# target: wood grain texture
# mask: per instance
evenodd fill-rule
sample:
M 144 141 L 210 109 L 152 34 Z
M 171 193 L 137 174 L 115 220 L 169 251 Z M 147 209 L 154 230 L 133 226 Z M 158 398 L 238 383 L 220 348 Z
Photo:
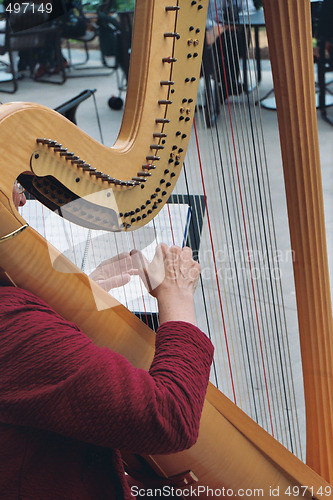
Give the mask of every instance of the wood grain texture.
M 312 49 L 310 3 L 302 0 L 264 0 L 266 24 L 271 28 L 267 30 L 277 106 L 292 249 L 295 255 L 294 270 L 306 406 L 307 446 L 307 463 L 328 481 L 333 482 L 333 335 L 332 312 L 326 240 L 321 173 L 314 84 L 314 69 Z

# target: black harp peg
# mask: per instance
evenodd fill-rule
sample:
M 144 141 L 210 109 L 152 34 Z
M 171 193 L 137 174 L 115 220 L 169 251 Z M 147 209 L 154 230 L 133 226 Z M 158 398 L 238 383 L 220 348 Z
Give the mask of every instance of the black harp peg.
M 178 6 L 166 6 L 165 9 L 167 12 L 170 11 L 177 11 L 181 8 Z

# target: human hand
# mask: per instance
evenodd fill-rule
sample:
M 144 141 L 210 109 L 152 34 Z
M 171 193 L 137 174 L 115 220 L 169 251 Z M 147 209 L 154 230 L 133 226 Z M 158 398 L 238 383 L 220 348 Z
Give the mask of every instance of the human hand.
M 124 252 L 103 262 L 88 276 L 105 290 L 108 291 L 113 288 L 119 287 L 126 284 L 130 281 L 132 275 L 139 275 L 139 270 L 135 266 L 132 258 L 129 253 Z
M 139 271 L 140 276 L 144 282 L 150 294 L 158 300 L 160 318 L 160 322 L 175 320 L 180 320 L 195 323 L 195 318 L 193 300 L 193 295 L 199 279 L 201 268 L 199 264 L 192 259 L 192 251 L 189 247 L 182 248 L 174 246 L 170 247 L 164 244 L 157 247 L 153 260 L 150 262 L 145 258 L 141 252 L 135 251 L 130 252 L 134 265 Z
M 192 250 L 188 247 L 181 248 L 176 246 L 169 247 L 165 244 L 161 244 L 156 249 L 155 256 L 150 263 L 141 252 L 134 250 L 130 252 L 132 258 L 134 267 L 139 271 L 140 276 L 144 282 L 146 287 L 151 295 L 157 298 L 163 292 L 168 291 L 186 293 L 193 295 L 199 279 L 201 268 L 198 262 L 192 260 Z

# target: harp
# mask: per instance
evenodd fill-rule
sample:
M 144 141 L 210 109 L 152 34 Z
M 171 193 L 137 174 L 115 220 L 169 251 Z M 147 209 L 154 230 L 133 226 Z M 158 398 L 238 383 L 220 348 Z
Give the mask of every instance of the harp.
M 66 217 L 92 227 L 105 227 L 128 232 L 151 220 L 164 204 L 180 174 L 180 167 L 191 128 L 191 120 L 198 76 L 192 65 L 202 51 L 205 2 L 181 0 L 177 6 L 163 2 L 145 2 L 137 6 L 133 59 L 138 62 L 137 82 L 129 84 L 125 115 L 118 141 L 111 153 L 51 111 L 36 105 L 17 103 L 2 106 L 0 110 L 0 137 L 7 164 L 6 175 L 1 175 L 1 225 L 0 246 L 1 266 L 14 282 L 40 296 L 62 315 L 77 323 L 98 345 L 107 346 L 124 355 L 136 366 L 148 368 L 153 355 L 154 333 L 122 305 L 92 282 L 33 230 L 14 209 L 11 196 L 13 182 L 17 178 L 47 205 L 60 207 Z M 300 0 L 265 0 L 264 5 L 276 90 L 292 243 L 296 259 L 294 263 L 307 411 L 307 466 L 257 424 L 211 384 L 208 389 L 198 442 L 192 449 L 169 457 L 145 457 L 158 475 L 183 488 L 194 480 L 202 499 L 213 495 L 210 491 L 225 489 L 229 497 L 255 490 L 266 499 L 272 496 L 316 498 L 331 496 L 332 467 L 332 324 L 315 113 L 310 35 L 311 29 L 309 6 Z M 97 206 L 93 221 L 87 218 L 87 207 Z M 19 138 L 19 146 L 12 142 L 13 130 Z M 159 61 L 158 71 L 151 65 L 155 58 Z M 150 49 L 142 52 L 143 38 Z M 185 40 L 186 50 L 177 42 Z M 29 259 L 22 259 L 29 248 Z M 168 129 L 175 122 L 176 128 Z

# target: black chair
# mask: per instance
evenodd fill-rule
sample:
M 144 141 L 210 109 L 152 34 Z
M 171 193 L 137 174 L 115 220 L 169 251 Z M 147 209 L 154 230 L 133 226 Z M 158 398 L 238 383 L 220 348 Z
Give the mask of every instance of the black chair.
M 96 13 L 84 12 L 84 4 L 81 3 L 78 28 L 82 33 L 78 33 L 75 28 L 72 32 L 70 24 L 66 27 L 66 23 L 61 20 L 70 17 L 70 11 L 66 10 L 66 2 L 61 0 L 60 5 L 62 5 L 59 11 L 58 20 L 62 34 L 63 41 L 65 39 L 68 58 L 68 65 L 69 71 L 66 73 L 68 78 L 78 77 L 99 76 L 110 76 L 113 72 L 115 68 L 115 64 L 109 65 L 104 57 L 103 51 L 100 47 L 101 63 L 94 65 L 90 63 L 90 43 L 96 39 L 100 45 L 101 36 L 100 38 L 99 11 L 105 11 L 105 6 L 109 9 L 110 0 L 101 4 L 98 8 Z M 77 62 L 73 62 L 72 53 L 73 46 L 79 46 L 76 44 L 83 44 L 83 48 L 84 58 Z M 92 70 L 99 70 L 101 71 L 95 72 Z M 100 30 L 103 32 L 103 25 Z
M 20 51 L 27 51 L 28 55 L 30 74 L 32 77 L 35 64 L 34 53 L 36 49 L 52 45 L 55 49 L 59 70 L 60 80 L 38 80 L 49 83 L 64 83 L 66 79 L 62 56 L 61 55 L 60 34 L 59 29 L 55 26 L 48 24 L 48 15 L 45 10 L 38 9 L 38 5 L 33 2 L 21 4 L 20 9 L 12 10 L 12 12 L 6 11 L 6 19 L 5 28 L 2 32 L 4 36 L 4 40 L 0 47 L 0 55 L 4 55 L 8 54 L 9 62 L 7 66 L 7 70 L 12 76 L 11 81 L 13 85 L 13 89 L 4 89 L 0 87 L 0 91 L 12 93 L 17 92 L 19 75 L 15 66 L 14 53 Z M 0 76 L 0 83 L 8 80 L 1 81 Z
M 79 105 L 90 97 L 94 95 L 97 89 L 86 89 L 79 94 L 62 104 L 53 109 L 65 117 L 73 123 L 77 125 L 76 112 Z

